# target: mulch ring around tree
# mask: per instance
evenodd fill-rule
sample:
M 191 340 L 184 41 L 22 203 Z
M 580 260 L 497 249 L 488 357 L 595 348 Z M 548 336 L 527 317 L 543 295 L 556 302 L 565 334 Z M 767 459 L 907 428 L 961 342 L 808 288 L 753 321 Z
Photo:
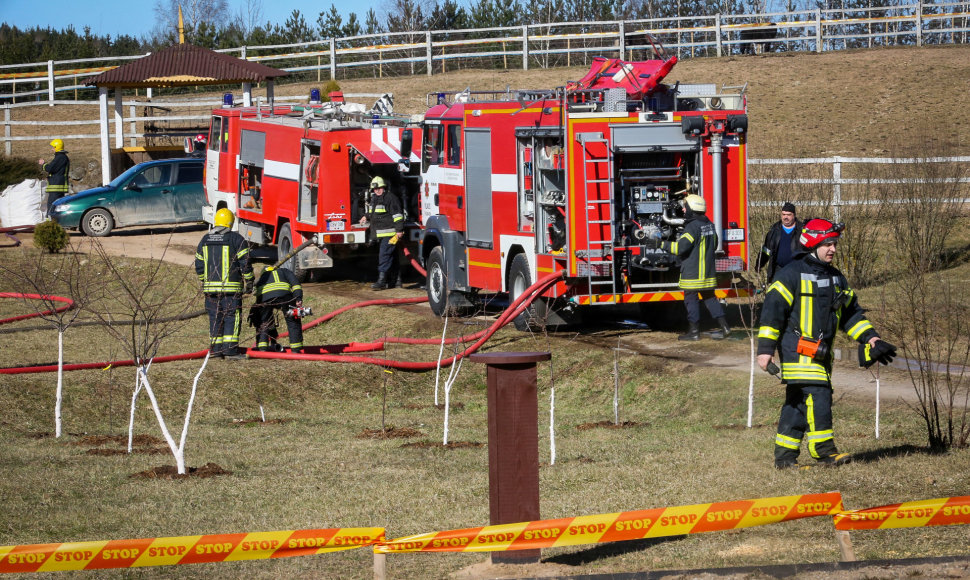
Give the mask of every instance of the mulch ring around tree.
M 604 420 L 604 421 L 585 423 L 575 426 L 579 430 L 588 430 L 600 428 L 611 429 L 621 429 L 643 427 L 649 427 L 650 423 L 641 423 L 633 421 L 624 421 L 617 424 L 612 421 Z
M 233 474 L 214 463 L 207 463 L 202 467 L 198 468 L 190 467 L 186 467 L 187 474 L 178 474 L 176 466 L 161 466 L 157 467 L 130 475 L 129 478 L 144 479 L 165 479 L 170 480 L 196 478 L 207 478 L 225 475 L 229 475 Z
M 73 444 L 81 446 L 92 446 L 84 452 L 88 455 L 107 456 L 128 455 L 128 437 L 124 435 L 92 435 L 82 437 Z M 144 454 L 153 455 L 171 453 L 164 440 L 148 435 L 135 435 L 132 440 L 132 454 Z
M 365 429 L 355 437 L 361 439 L 379 439 L 402 438 L 409 438 L 413 437 L 424 436 L 425 434 L 415 429 L 406 427 L 400 428 L 389 426 L 384 429 Z
M 281 418 L 265 420 L 259 417 L 255 417 L 247 419 L 232 419 L 232 425 L 248 427 L 255 425 L 280 425 L 295 421 L 291 418 Z
M 426 441 L 412 442 L 401 445 L 402 448 L 419 448 L 423 449 L 436 448 L 454 449 L 467 448 L 481 448 L 485 444 L 478 442 L 461 441 L 451 442 L 445 444 L 424 440 Z

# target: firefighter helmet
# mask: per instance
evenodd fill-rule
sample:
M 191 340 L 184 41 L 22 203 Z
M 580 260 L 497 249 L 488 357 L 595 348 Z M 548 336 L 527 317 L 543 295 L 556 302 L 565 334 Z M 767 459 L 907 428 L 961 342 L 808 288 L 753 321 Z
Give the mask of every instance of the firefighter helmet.
M 214 219 L 214 225 L 217 227 L 224 227 L 228 228 L 232 227 L 234 220 L 234 216 L 231 210 L 225 208 L 221 208 L 216 213 Z
M 194 141 L 197 143 L 205 143 L 207 139 L 205 135 L 203 134 L 199 134 L 195 137 Z
M 706 209 L 706 203 L 703 197 L 695 194 L 690 194 L 684 200 L 687 207 L 694 212 L 700 214 L 705 213 Z
M 372 180 L 370 184 L 370 189 L 382 188 L 386 188 L 386 184 L 384 180 L 381 176 L 375 176 Z
M 50 144 L 53 148 L 55 152 L 63 151 L 64 147 L 64 143 L 62 139 L 56 138 L 51 141 Z
M 844 223 L 833 223 L 828 220 L 819 218 L 814 218 L 806 223 L 800 235 L 799 241 L 805 248 L 810 250 L 815 248 L 821 244 L 825 239 L 837 239 L 844 228 Z

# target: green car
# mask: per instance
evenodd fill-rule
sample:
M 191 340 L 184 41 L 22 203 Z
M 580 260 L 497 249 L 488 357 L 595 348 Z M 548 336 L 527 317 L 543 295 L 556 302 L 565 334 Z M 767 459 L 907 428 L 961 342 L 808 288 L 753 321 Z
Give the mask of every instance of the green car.
M 127 170 L 105 186 L 87 190 L 56 200 L 49 212 L 51 218 L 67 229 L 80 229 L 88 236 L 106 236 L 116 227 L 128 226 L 201 222 L 205 199 L 203 183 L 203 159 L 181 158 L 150 161 L 139 164 Z

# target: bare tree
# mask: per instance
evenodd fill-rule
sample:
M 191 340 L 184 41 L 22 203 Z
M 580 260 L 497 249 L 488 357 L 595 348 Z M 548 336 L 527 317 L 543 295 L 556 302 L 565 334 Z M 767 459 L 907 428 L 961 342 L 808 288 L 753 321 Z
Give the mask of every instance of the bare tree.
M 55 438 L 62 436 L 62 402 L 63 398 L 64 334 L 78 319 L 79 314 L 99 293 L 101 286 L 93 267 L 76 252 L 72 251 L 53 254 L 45 252 L 37 253 L 22 249 L 19 261 L 0 263 L 0 272 L 21 291 L 26 307 L 58 331 L 57 384 L 55 398 Z M 73 304 L 63 302 L 59 297 L 68 298 Z
M 186 473 L 184 453 L 189 424 L 199 380 L 209 358 L 207 353 L 193 383 L 188 399 L 180 441 L 177 445 L 167 426 L 159 404 L 148 378 L 148 372 L 164 341 L 172 337 L 187 323 L 184 316 L 198 300 L 199 286 L 190 268 L 183 268 L 173 278 L 171 268 L 164 261 L 165 250 L 160 257 L 134 263 L 111 255 L 95 240 L 94 245 L 95 253 L 104 265 L 104 284 L 109 297 L 91 311 L 105 324 L 108 333 L 124 346 L 136 364 L 136 380 L 131 402 L 129 426 L 129 452 L 131 451 L 134 426 L 135 403 L 142 389 L 146 392 L 164 437 L 175 459 L 178 473 Z
M 152 33 L 152 37 L 156 42 L 165 43 L 178 40 L 178 21 L 179 7 L 182 12 L 186 41 L 194 42 L 198 30 L 203 23 L 220 28 L 221 24 L 229 21 L 229 5 L 228 0 L 155 0 L 153 9 L 156 17 L 156 26 Z

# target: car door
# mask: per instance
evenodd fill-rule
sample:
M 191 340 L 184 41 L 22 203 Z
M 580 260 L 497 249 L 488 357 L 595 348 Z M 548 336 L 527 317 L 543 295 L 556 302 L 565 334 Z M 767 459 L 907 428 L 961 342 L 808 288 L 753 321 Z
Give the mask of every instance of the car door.
M 149 165 L 135 173 L 116 195 L 115 206 L 115 218 L 119 225 L 145 225 L 174 222 L 174 191 L 172 183 L 172 163 L 157 163 Z
M 188 223 L 202 221 L 202 207 L 205 203 L 205 197 L 203 183 L 203 162 L 180 162 L 175 167 L 175 174 L 173 179 L 174 189 L 173 197 L 174 219 L 176 223 Z

